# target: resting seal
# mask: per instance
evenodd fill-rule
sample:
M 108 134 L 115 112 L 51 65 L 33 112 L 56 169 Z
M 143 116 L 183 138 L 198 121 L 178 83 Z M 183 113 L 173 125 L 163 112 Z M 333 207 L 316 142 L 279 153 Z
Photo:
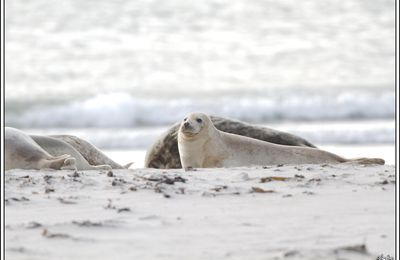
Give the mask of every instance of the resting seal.
M 207 115 L 200 113 L 191 113 L 182 122 L 178 134 L 178 146 L 183 169 L 193 168 L 234 167 L 256 165 L 289 164 L 308 164 L 331 163 L 356 162 L 364 164 L 384 164 L 384 160 L 376 158 L 346 159 L 339 156 L 316 148 L 293 146 L 274 144 L 269 142 L 265 142 L 251 138 L 219 131 L 213 124 L 211 120 Z
M 234 134 L 250 137 L 256 139 L 273 143 L 294 146 L 316 147 L 306 140 L 300 137 L 287 133 L 269 128 L 252 125 L 242 122 L 230 119 L 213 116 L 210 116 L 211 120 L 216 128 L 222 131 Z M 162 168 L 166 169 L 173 168 L 180 168 L 182 167 L 179 154 L 177 138 L 178 132 L 181 122 L 178 122 L 166 131 L 147 151 L 145 162 L 145 167 L 154 168 Z
M 100 165 L 91 165 L 80 152 L 76 150 L 73 146 L 66 142 L 49 136 L 30 135 L 30 136 L 19 130 L 14 128 L 6 127 L 5 136 L 5 149 L 6 159 L 5 157 L 6 170 L 18 168 L 23 169 L 41 169 L 45 168 L 62 169 L 89 170 L 112 170 L 111 166 L 106 164 Z M 68 159 L 65 166 L 59 161 L 63 159 Z
M 20 168 L 18 169 L 38 169 L 49 168 L 58 170 L 61 169 L 76 169 L 76 159 L 67 154 L 61 154 L 57 156 L 54 156 L 50 154 L 37 144 L 30 136 L 19 130 L 13 128 L 5 127 L 5 170 Z
M 86 160 L 90 165 L 100 165 L 105 164 L 110 166 L 114 169 L 127 169 L 132 163 L 122 166 L 109 158 L 95 146 L 89 142 L 83 139 L 76 136 L 68 135 L 50 135 L 50 137 L 60 140 L 67 143 L 77 150 Z M 34 136 L 31 137 L 36 141 Z

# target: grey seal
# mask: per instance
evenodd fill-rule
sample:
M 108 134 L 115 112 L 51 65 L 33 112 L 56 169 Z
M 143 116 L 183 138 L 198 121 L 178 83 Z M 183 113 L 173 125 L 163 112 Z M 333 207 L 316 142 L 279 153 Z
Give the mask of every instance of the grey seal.
M 91 170 L 102 170 L 121 169 L 124 168 L 111 160 L 93 145 L 86 141 L 77 137 L 65 135 L 55 136 L 29 135 L 20 130 L 6 126 L 5 133 L 6 169 L 12 169 L 16 168 L 27 169 L 41 169 L 45 168 L 62 169 Z M 59 161 L 63 159 L 68 159 L 64 164 Z
M 245 136 L 263 141 L 279 144 L 293 146 L 316 147 L 308 141 L 298 136 L 289 133 L 265 127 L 253 125 L 243 122 L 227 118 L 215 116 L 210 116 L 210 118 L 216 128 L 222 131 L 229 133 Z M 152 168 L 160 168 L 164 169 L 175 168 L 182 168 L 178 149 L 177 136 L 181 122 L 177 122 L 158 138 L 152 146 L 147 150 L 145 161 L 145 167 Z
M 217 129 L 209 117 L 202 113 L 191 113 L 181 123 L 178 134 L 178 145 L 180 157 L 183 168 L 187 169 L 192 168 L 240 167 L 241 166 L 265 165 L 284 164 L 308 164 L 335 163 L 354 162 L 364 164 L 384 164 L 384 160 L 379 158 L 369 158 L 347 159 L 329 152 L 315 148 L 283 145 L 262 141 L 239 135 L 224 132 Z
M 132 163 L 123 166 L 119 164 L 112 160 L 108 157 L 100 150 L 95 146 L 89 142 L 83 139 L 76 136 L 70 135 L 50 135 L 50 137 L 60 140 L 67 143 L 73 147 L 86 159 L 89 164 L 94 165 L 100 165 L 104 164 L 109 165 L 114 169 L 124 169 L 128 168 Z
M 27 134 L 17 129 L 6 127 L 5 130 L 5 170 L 16 169 L 40 169 L 49 168 L 58 170 L 63 169 L 76 169 L 76 159 L 67 154 L 52 155 L 40 146 Z

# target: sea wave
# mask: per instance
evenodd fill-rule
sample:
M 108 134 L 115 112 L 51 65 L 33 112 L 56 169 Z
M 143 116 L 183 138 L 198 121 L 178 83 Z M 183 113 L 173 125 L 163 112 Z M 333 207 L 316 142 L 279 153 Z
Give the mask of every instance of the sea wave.
M 356 92 L 352 91 L 333 94 L 322 94 L 314 95 L 305 93 L 288 95 L 254 96 L 226 96 L 170 98 L 157 98 L 135 97 L 126 93 L 103 94 L 81 101 L 72 101 L 58 105 L 37 102 L 37 106 L 14 110 L 6 110 L 6 125 L 11 126 L 25 128 L 61 127 L 68 128 L 75 128 L 98 127 L 103 128 L 153 126 L 169 125 L 182 119 L 187 113 L 195 111 L 257 123 L 266 123 L 280 121 L 313 121 L 371 119 L 393 119 L 395 114 L 394 93 L 389 91 L 381 92 Z
M 316 145 L 339 144 L 394 144 L 395 137 L 394 124 L 394 120 L 365 120 L 361 121 L 319 122 L 299 122 L 283 123 L 263 125 L 267 127 L 295 134 L 304 138 Z M 168 126 L 129 128 L 59 128 L 23 129 L 26 133 L 43 135 L 60 134 L 70 134 L 78 136 L 91 142 L 101 149 L 136 149 L 140 150 L 147 149 L 170 127 Z

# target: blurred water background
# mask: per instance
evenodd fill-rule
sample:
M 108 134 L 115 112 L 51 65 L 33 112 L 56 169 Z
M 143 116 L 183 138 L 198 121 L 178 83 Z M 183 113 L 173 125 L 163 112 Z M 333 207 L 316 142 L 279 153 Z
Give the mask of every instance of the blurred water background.
M 37 134 L 68 133 L 77 135 L 90 141 L 111 155 L 118 162 L 138 161 L 137 166 L 141 167 L 144 152 L 168 126 L 180 120 L 189 112 L 198 111 L 264 125 L 300 135 L 318 146 L 348 157 L 368 156 L 383 157 L 390 163 L 394 163 L 394 118 L 395 112 L 394 79 L 394 0 L 302 0 L 210 0 L 196 1 L 174 0 L 114 0 L 51 0 L 6 0 L 6 125 L 16 127 Z

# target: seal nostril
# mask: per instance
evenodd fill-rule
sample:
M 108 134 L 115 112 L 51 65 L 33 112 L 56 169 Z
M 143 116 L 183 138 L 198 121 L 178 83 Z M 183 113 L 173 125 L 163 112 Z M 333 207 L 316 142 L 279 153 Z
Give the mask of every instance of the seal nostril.
M 184 127 L 188 127 L 189 126 L 189 122 L 185 122 L 184 125 Z

